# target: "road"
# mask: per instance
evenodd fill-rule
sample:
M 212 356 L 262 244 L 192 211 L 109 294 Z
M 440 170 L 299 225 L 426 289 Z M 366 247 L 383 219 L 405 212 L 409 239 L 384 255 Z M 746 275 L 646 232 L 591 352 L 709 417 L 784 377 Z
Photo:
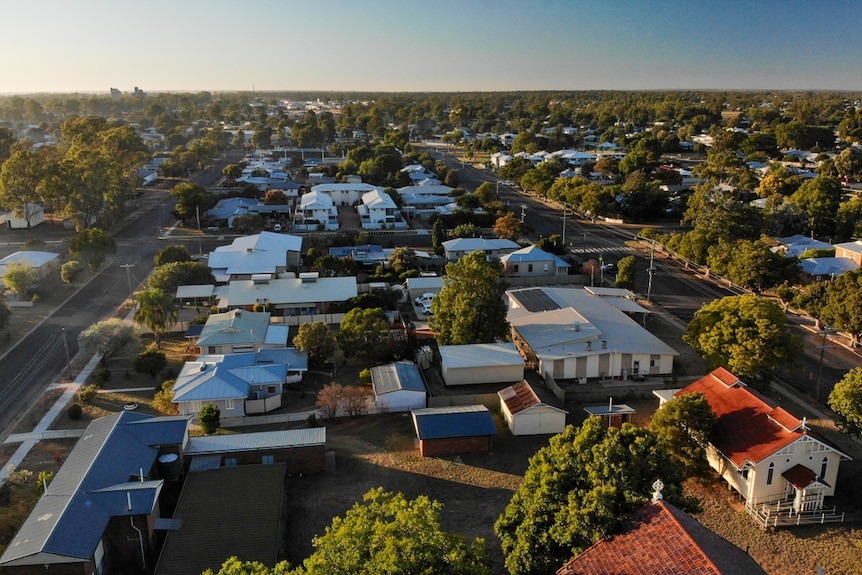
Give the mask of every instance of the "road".
M 0 439 L 5 438 L 12 430 L 19 419 L 44 391 L 47 385 L 57 380 L 67 369 L 67 347 L 70 358 L 78 353 L 78 335 L 89 326 L 106 318 L 119 316 L 123 304 L 133 291 L 138 290 L 154 268 L 153 256 L 167 243 L 159 238 L 161 231 L 170 223 L 174 200 L 167 192 L 162 197 L 141 206 L 123 223 L 110 231 L 117 244 L 117 252 L 95 277 L 55 310 L 50 316 L 20 341 L 2 358 L 0 369 L 9 376 L 2 384 L 0 396 Z M 220 177 L 223 166 L 237 158 L 224 157 L 193 178 L 198 184 L 209 185 Z M 198 240 L 171 241 L 186 244 L 190 253 L 198 253 Z M 208 238 L 202 247 L 207 250 L 217 244 L 216 238 Z M 159 192 L 151 192 L 146 195 L 151 198 Z
M 734 286 L 727 286 L 701 277 L 681 263 L 657 252 L 652 257 L 654 272 L 651 287 L 649 275 L 651 251 L 646 243 L 640 249 L 633 247 L 633 238 L 642 226 L 614 225 L 578 216 L 569 211 L 564 223 L 562 207 L 521 191 L 512 186 L 498 185 L 500 200 L 507 202 L 516 217 L 523 217 L 531 241 L 555 234 L 562 235 L 565 228 L 565 242 L 575 259 L 600 259 L 605 263 L 615 263 L 627 255 L 634 255 L 636 259 L 635 291 L 644 296 L 649 293 L 650 300 L 687 325 L 701 305 L 717 299 L 746 292 Z M 802 339 L 803 352 L 793 365 L 787 365 L 775 375 L 812 401 L 824 406 L 832 387 L 851 369 L 862 365 L 858 354 L 834 342 L 824 341 L 822 333 L 812 329 L 810 319 L 788 314 L 791 331 Z M 463 164 L 439 146 L 428 149 L 436 158 L 443 159 L 450 168 L 459 170 L 459 179 L 464 189 L 473 190 L 484 182 L 498 183 L 495 173 Z M 612 285 L 613 277 L 604 276 L 605 284 Z

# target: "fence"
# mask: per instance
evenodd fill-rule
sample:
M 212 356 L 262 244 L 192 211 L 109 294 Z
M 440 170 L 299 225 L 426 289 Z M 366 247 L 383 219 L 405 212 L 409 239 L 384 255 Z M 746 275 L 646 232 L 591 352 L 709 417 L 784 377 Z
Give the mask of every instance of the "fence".
M 264 399 L 246 400 L 245 403 L 245 412 L 248 414 L 255 414 L 266 413 L 282 406 L 281 395 L 275 395 Z

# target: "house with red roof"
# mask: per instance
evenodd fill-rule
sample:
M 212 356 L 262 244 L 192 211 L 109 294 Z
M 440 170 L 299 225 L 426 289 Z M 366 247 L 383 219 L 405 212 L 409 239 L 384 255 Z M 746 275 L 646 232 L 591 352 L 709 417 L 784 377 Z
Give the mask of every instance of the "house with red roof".
M 637 511 L 624 523 L 618 532 L 600 540 L 558 570 L 556 575 L 653 575 L 658 573 L 672 575 L 765 575 L 765 571 L 747 553 L 700 524 L 697 520 L 661 499 L 647 504 Z
M 851 458 L 807 427 L 805 419 L 800 420 L 770 399 L 749 387 L 736 376 L 724 368 L 719 368 L 684 388 L 673 393 L 673 397 L 698 392 L 705 396 L 717 418 L 714 439 L 707 449 L 709 463 L 746 501 L 746 508 L 762 525 L 777 526 L 843 520 L 842 515 L 824 509 L 824 499 L 835 494 L 840 462 Z

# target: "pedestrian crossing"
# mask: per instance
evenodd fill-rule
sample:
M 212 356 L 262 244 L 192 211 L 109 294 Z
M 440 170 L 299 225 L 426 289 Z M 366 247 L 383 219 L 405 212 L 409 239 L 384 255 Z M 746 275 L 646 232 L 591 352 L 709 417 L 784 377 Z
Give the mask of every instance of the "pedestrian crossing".
M 570 252 L 574 254 L 596 254 L 619 253 L 634 253 L 638 251 L 636 248 L 625 246 L 616 246 L 614 247 L 602 247 L 570 248 Z

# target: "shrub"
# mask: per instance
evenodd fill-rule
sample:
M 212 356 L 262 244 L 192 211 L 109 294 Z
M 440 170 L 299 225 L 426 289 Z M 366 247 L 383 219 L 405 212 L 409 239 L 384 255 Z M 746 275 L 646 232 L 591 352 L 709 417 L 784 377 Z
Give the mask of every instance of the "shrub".
M 61 280 L 65 283 L 72 284 L 79 279 L 84 270 L 84 264 L 77 260 L 71 260 L 62 265 L 61 270 Z
M 176 404 L 172 403 L 173 395 L 174 395 L 172 390 L 175 380 L 171 379 L 162 383 L 154 397 L 153 405 L 159 412 L 169 414 L 176 414 L 178 411 Z
M 34 294 L 31 298 L 31 303 L 36 304 L 40 302 L 41 300 L 41 296 L 38 294 Z
M 95 385 L 89 385 L 84 387 L 78 391 L 78 400 L 85 403 L 89 403 L 93 398 L 96 395 L 98 387 Z
M 167 362 L 165 353 L 161 351 L 153 349 L 149 349 L 137 355 L 134 364 L 134 368 L 136 372 L 147 374 L 152 378 L 158 373 L 166 368 Z
M 206 435 L 210 435 L 216 432 L 220 425 L 220 409 L 212 403 L 208 403 L 202 407 L 198 415 L 202 430 Z
M 76 403 L 72 403 L 67 409 L 67 416 L 72 420 L 76 421 L 80 419 L 83 413 L 83 410 L 80 404 Z
M 370 385 L 372 382 L 372 375 L 370 369 L 366 368 L 361 371 L 358 376 L 358 383 L 361 385 Z
M 318 421 L 316 415 L 317 414 L 311 413 L 306 419 L 307 427 L 312 428 L 318 427 Z

